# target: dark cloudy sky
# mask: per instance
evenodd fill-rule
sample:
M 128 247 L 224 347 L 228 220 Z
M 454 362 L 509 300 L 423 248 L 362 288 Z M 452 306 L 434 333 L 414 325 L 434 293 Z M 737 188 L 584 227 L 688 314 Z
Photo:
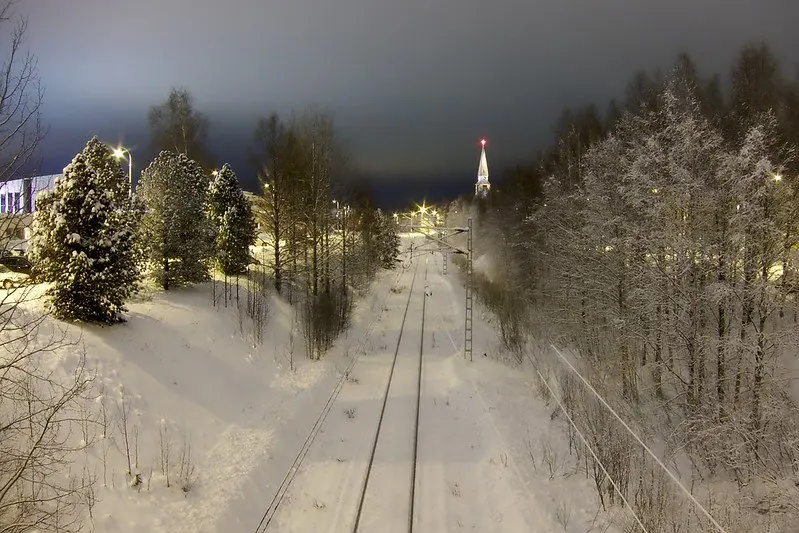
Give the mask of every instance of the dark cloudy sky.
M 793 0 L 124 0 L 19 0 L 18 10 L 29 15 L 29 46 L 38 55 L 41 79 L 47 90 L 45 117 L 50 126 L 44 172 L 58 172 L 93 133 L 111 142 L 121 141 L 132 147 L 137 168 L 147 155 L 146 113 L 150 105 L 164 100 L 171 86 L 184 86 L 193 92 L 199 109 L 211 118 L 211 147 L 217 159 L 232 161 L 246 182 L 251 172 L 246 166 L 245 149 L 257 118 L 273 110 L 284 112 L 314 104 L 333 112 L 341 139 L 358 171 L 383 179 L 463 180 L 464 191 L 475 182 L 480 137 L 486 135 L 492 171 L 525 160 L 547 143 L 561 108 L 622 97 L 626 83 L 637 69 L 667 68 L 681 50 L 692 54 L 704 72 L 727 72 L 734 55 L 747 42 L 766 41 L 781 59 L 785 71 L 793 76 L 799 63 L 799 2 Z

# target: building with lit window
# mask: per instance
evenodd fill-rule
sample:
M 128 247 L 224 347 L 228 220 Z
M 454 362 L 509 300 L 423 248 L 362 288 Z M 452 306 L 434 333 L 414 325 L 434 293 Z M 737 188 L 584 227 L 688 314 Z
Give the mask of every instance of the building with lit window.
M 36 196 L 43 191 L 54 189 L 55 181 L 62 175 L 48 175 L 9 180 L 0 184 L 0 253 L 14 252 L 19 253 L 25 253 L 32 233 L 33 215 L 36 210 Z

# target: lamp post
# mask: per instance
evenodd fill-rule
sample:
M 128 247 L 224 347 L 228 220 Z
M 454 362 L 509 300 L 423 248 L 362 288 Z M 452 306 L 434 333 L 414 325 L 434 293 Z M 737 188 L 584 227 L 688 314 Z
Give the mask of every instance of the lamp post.
M 427 208 L 425 204 L 423 202 L 423 205 L 419 207 L 419 223 L 420 227 L 419 231 L 422 233 L 425 233 L 424 227 L 425 225 L 425 220 L 427 212 Z
M 121 158 L 126 157 L 128 161 L 129 173 L 129 196 L 132 196 L 133 189 L 132 170 L 132 157 L 130 151 L 127 149 L 122 147 L 118 147 L 113 150 L 113 156 L 118 159 L 123 159 Z

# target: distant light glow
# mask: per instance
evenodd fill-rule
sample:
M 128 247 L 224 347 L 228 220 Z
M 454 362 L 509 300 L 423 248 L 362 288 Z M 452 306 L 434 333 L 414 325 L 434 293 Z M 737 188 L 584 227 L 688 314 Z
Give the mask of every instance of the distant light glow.
M 124 157 L 125 155 L 126 150 L 124 148 L 118 147 L 113 150 L 113 155 L 115 158 L 120 159 Z
M 782 180 L 782 175 L 777 173 L 777 174 L 772 175 L 775 182 L 778 182 Z
M 487 141 L 485 140 L 487 139 L 481 139 L 481 141 L 480 142 L 483 147 L 485 146 Z

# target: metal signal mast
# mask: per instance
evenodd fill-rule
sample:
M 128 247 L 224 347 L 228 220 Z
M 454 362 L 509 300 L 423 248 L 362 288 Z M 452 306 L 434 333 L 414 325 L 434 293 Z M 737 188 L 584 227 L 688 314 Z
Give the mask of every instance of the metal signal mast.
M 451 253 L 465 256 L 466 262 L 464 341 L 464 356 L 473 362 L 473 351 L 472 347 L 473 337 L 473 254 L 472 231 L 472 217 L 468 219 L 467 227 L 453 227 L 430 225 L 426 224 L 424 220 L 420 215 L 420 221 L 417 225 L 412 221 L 409 227 L 410 231 L 416 231 L 425 235 L 427 242 L 411 250 L 411 257 L 419 255 L 440 252 L 443 256 L 443 273 L 447 275 L 447 267 L 448 255 Z M 452 243 L 453 237 L 465 233 L 467 244 L 465 249 Z M 419 212 L 424 215 L 424 205 Z

